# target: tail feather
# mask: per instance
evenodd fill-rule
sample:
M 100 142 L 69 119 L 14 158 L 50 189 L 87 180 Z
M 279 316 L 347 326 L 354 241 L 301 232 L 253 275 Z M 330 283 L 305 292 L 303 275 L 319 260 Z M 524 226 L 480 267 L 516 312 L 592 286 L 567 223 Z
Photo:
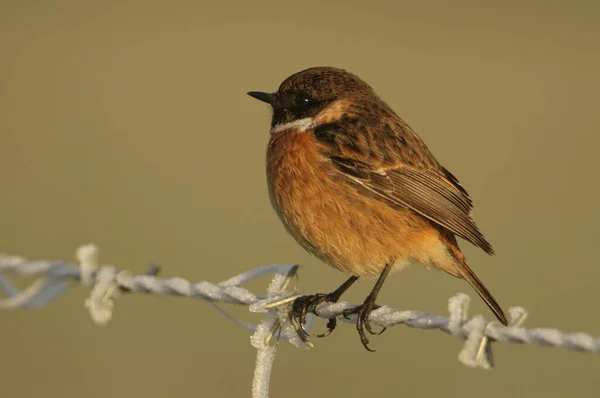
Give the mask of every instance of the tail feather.
M 456 265 L 456 269 L 462 278 L 466 280 L 484 301 L 500 322 L 505 325 L 509 325 L 504 312 L 498 303 L 490 292 L 469 266 L 467 264 L 463 257 Z
M 456 238 L 451 232 L 441 228 L 440 234 L 441 240 L 445 244 L 449 254 L 453 257 L 454 261 L 443 264 L 440 268 L 452 275 L 463 279 L 467 281 L 483 300 L 501 323 L 507 326 L 508 322 L 504 312 L 498 303 L 490 292 L 469 266 L 457 243 Z

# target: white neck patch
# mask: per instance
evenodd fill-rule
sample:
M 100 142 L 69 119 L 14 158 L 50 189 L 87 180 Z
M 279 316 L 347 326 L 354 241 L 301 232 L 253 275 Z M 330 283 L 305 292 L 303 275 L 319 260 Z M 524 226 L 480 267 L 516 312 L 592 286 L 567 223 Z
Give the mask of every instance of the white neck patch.
M 271 130 L 271 135 L 276 134 L 284 130 L 291 129 L 296 129 L 302 132 L 307 130 L 316 126 L 315 118 L 308 117 L 310 118 L 304 118 L 281 124 L 274 126 Z

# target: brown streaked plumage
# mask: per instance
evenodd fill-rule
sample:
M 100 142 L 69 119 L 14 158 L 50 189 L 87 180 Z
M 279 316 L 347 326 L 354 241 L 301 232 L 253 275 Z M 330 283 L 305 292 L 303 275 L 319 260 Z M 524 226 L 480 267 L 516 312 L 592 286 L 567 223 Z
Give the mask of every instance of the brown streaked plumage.
M 316 67 L 301 71 L 286 79 L 275 93 L 249 92 L 251 96 L 273 105 L 273 116 L 267 154 L 267 176 L 271 202 L 286 229 L 303 247 L 326 263 L 351 275 L 350 279 L 333 293 L 307 296 L 297 300 L 295 307 L 301 324 L 305 322 L 306 311 L 325 301 L 337 301 L 343 292 L 360 277 L 380 275 L 373 291 L 361 306 L 346 313 L 357 313 L 357 329 L 366 348 L 368 342 L 363 329 L 373 333 L 367 320 L 370 312 L 377 307 L 374 300 L 390 270 L 402 268 L 413 262 L 441 270 L 465 280 L 473 287 L 503 324 L 508 324 L 505 315 L 491 294 L 470 268 L 457 243 L 455 235 L 462 237 L 492 255 L 493 250 L 470 216 L 473 205 L 467 192 L 450 172 L 440 165 L 417 134 L 359 77 L 341 69 L 326 67 Z M 335 318 L 328 322 L 329 334 L 335 327 Z

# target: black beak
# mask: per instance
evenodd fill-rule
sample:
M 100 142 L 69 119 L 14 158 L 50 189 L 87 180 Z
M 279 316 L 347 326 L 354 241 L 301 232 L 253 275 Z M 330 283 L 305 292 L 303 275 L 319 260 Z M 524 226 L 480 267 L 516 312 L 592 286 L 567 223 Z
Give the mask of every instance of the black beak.
M 247 93 L 248 95 L 261 101 L 272 105 L 276 102 L 276 97 L 274 93 L 268 93 L 255 91 L 251 91 Z

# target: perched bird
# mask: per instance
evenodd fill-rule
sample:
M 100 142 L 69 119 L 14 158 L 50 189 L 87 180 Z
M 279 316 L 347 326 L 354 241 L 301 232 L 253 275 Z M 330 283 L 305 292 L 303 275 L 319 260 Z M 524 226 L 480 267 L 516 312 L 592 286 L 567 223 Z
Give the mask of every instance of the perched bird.
M 469 283 L 503 324 L 507 324 L 506 316 L 498 303 L 469 266 L 457 243 L 455 235 L 465 239 L 491 255 L 494 251 L 471 217 L 472 201 L 455 176 L 438 162 L 417 134 L 359 77 L 342 69 L 330 67 L 313 67 L 299 72 L 287 78 L 274 93 L 252 91 L 247 94 L 271 105 L 273 110 L 267 154 L 267 180 L 272 205 L 287 230 L 301 246 L 324 262 L 350 275 L 349 279 L 332 293 L 303 296 L 295 301 L 293 308 L 301 325 L 305 323 L 306 313 L 322 302 L 335 302 L 360 277 L 380 275 L 375 286 L 362 305 L 346 311 L 344 315 L 357 314 L 357 328 L 363 345 L 370 351 L 364 329 L 374 334 L 368 322 L 369 313 L 378 307 L 375 301 L 383 283 L 390 272 L 414 263 L 444 271 Z M 327 335 L 336 327 L 334 318 L 329 320 Z

